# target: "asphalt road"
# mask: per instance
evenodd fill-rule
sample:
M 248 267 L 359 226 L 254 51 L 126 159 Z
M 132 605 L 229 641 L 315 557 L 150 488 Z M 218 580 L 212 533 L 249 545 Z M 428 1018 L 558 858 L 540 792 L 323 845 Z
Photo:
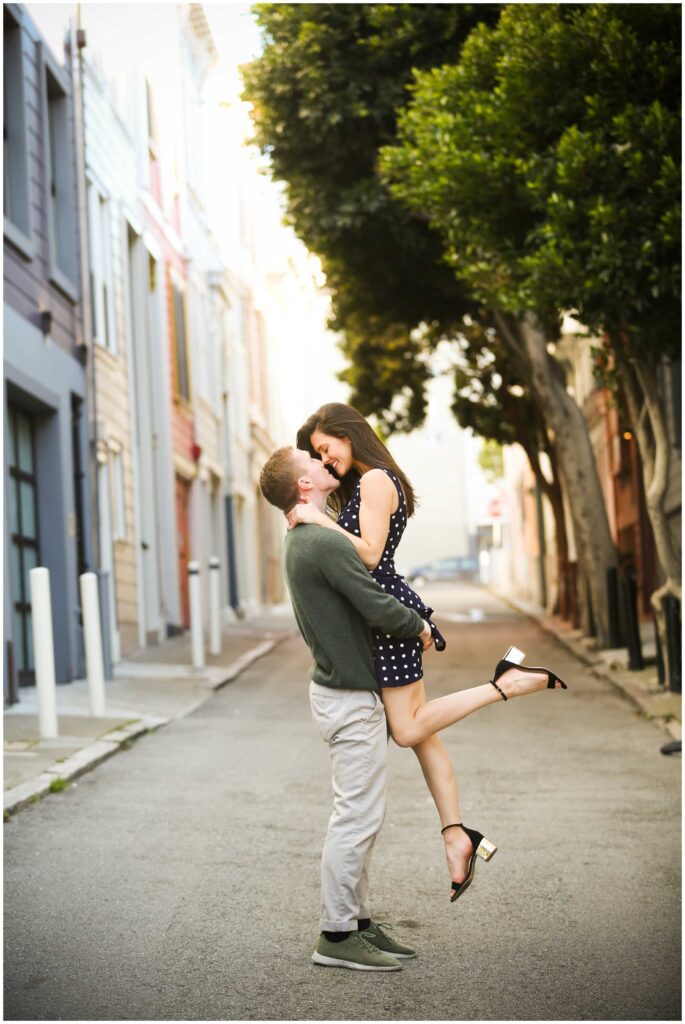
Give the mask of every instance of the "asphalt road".
M 464 820 L 496 842 L 500 850 L 490 864 L 479 863 L 474 884 L 462 900 L 450 905 L 438 821 L 413 752 L 390 746 L 389 814 L 374 856 L 374 916 L 416 946 L 420 956 L 396 974 L 368 974 L 317 967 L 309 961 L 317 933 L 319 855 L 331 801 L 328 753 L 310 721 L 307 697 L 308 655 L 299 637 L 287 641 L 188 717 L 144 738 L 81 779 L 76 786 L 23 811 L 5 827 L 5 1019 L 44 1020 L 395 1020 L 680 1019 L 680 759 L 658 753 L 666 737 L 534 624 L 474 587 L 425 590 L 449 643 L 444 655 L 432 652 L 425 663 L 429 697 L 486 680 L 509 642 L 529 652 L 531 663 L 553 665 L 572 688 L 490 706 L 443 734 L 460 776 Z

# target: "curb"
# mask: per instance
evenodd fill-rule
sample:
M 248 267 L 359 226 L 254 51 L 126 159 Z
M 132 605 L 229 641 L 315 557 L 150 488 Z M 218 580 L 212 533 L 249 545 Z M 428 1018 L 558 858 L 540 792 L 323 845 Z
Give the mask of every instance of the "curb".
M 518 612 L 536 623 L 536 625 L 554 638 L 590 670 L 595 677 L 610 683 L 620 696 L 648 718 L 646 719 L 662 729 L 674 740 L 680 740 L 682 736 L 682 723 L 653 715 L 647 708 L 639 695 L 628 688 L 611 674 L 609 669 L 602 667 L 601 659 L 594 659 L 584 652 L 577 649 L 576 645 L 547 621 L 530 609 L 518 604 L 515 600 L 492 587 L 487 587 L 492 594 Z
M 247 652 L 226 667 L 226 673 L 220 680 L 211 684 L 207 695 L 173 717 L 144 715 L 133 723 L 114 730 L 62 761 L 56 763 L 35 778 L 6 790 L 3 795 L 3 809 L 5 819 L 50 793 L 52 785 L 58 780 L 68 783 L 91 770 L 118 752 L 132 741 L 148 733 L 190 714 L 205 702 L 211 694 L 233 681 L 255 662 L 269 653 L 291 635 L 285 635 L 263 642 Z
M 169 719 L 146 716 L 131 724 L 117 729 L 85 747 L 63 761 L 56 763 L 34 779 L 20 784 L 4 792 L 3 797 L 3 809 L 5 815 L 11 815 L 48 794 L 55 780 L 69 782 L 92 769 L 116 753 L 127 743 L 151 730 L 167 723 Z

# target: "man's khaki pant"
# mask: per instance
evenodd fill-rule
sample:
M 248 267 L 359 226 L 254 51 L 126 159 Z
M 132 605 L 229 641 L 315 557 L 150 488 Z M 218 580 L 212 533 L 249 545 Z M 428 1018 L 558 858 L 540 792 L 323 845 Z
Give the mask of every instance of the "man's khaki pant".
M 385 712 L 379 695 L 371 691 L 327 688 L 312 682 L 310 686 L 310 702 L 314 719 L 331 754 L 334 801 L 323 850 L 321 872 L 322 903 L 320 931 L 355 931 L 360 918 L 370 918 L 368 873 L 374 844 L 383 822 L 385 810 L 387 763 L 387 732 Z

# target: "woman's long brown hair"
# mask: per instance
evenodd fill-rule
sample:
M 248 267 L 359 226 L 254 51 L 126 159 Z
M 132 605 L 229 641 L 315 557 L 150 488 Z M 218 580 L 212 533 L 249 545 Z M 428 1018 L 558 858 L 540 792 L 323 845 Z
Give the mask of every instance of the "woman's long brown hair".
M 353 458 L 373 468 L 391 469 L 398 477 L 405 495 L 408 517 L 413 516 L 417 502 L 410 482 L 361 413 L 352 407 L 342 403 L 327 403 L 309 417 L 297 433 L 297 447 L 319 458 L 320 454 L 311 445 L 311 435 L 317 430 L 337 438 L 347 438 L 351 443 Z M 341 487 L 329 496 L 329 507 L 338 514 L 350 499 L 361 474 L 353 467 L 341 479 Z

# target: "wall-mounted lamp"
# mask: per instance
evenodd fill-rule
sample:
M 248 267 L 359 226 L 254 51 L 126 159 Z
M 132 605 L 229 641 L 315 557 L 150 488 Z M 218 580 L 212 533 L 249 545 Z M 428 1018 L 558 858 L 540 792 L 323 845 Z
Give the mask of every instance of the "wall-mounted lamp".
M 632 440 L 633 436 L 632 432 L 629 430 L 625 430 L 622 435 L 624 439 L 628 441 Z

